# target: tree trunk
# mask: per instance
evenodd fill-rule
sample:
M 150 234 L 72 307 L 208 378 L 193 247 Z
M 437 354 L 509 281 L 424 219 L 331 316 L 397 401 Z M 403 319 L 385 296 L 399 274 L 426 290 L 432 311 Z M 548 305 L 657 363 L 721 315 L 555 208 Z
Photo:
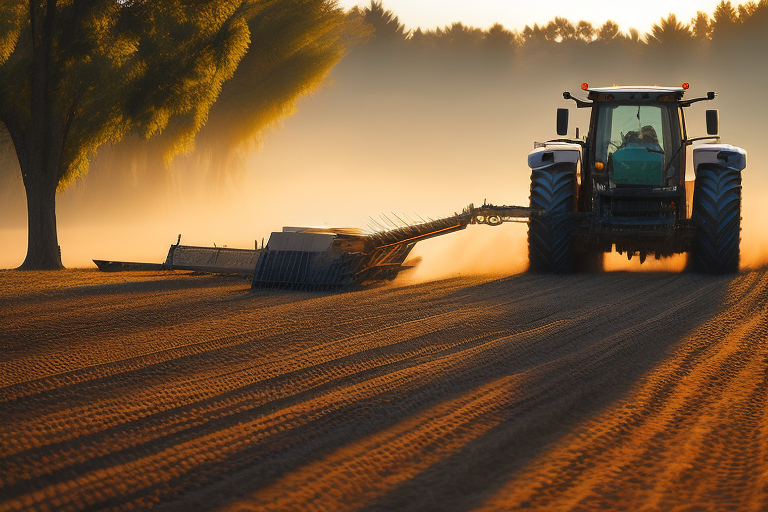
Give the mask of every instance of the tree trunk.
M 19 269 L 26 270 L 54 270 L 63 268 L 57 236 L 55 201 L 57 183 L 55 179 L 46 179 L 44 173 L 38 171 L 38 177 L 24 179 L 27 202 L 28 224 L 28 242 L 26 258 Z
M 20 269 L 29 270 L 53 270 L 63 268 L 57 236 L 55 204 L 55 197 L 60 175 L 63 144 L 62 120 L 53 114 L 52 95 L 50 88 L 50 75 L 51 71 L 50 54 L 52 43 L 54 22 L 56 15 L 56 0 L 46 0 L 45 10 L 36 0 L 30 0 L 29 9 L 33 53 L 31 65 L 31 101 L 30 118 L 28 130 L 21 130 L 24 134 L 11 134 L 17 149 L 27 200 L 28 224 L 28 240 L 27 255 Z

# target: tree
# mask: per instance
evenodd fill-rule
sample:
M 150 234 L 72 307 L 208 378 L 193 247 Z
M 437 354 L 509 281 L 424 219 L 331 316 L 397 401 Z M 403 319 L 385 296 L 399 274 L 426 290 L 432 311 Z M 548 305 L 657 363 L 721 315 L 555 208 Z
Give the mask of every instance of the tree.
M 691 40 L 692 36 L 689 26 L 677 21 L 676 16 L 670 13 L 666 19 L 661 18 L 660 23 L 652 26 L 651 36 L 648 43 L 654 43 L 666 45 L 673 47 L 677 47 Z
M 578 38 L 585 42 L 591 42 L 595 38 L 596 32 L 592 24 L 592 23 L 582 20 L 577 24 L 576 30 Z
M 8 55 L 0 68 L 0 121 L 6 126 L 17 156 L 27 197 L 28 247 L 22 269 L 56 269 L 62 267 L 57 237 L 55 208 L 56 192 L 87 171 L 90 158 L 104 142 L 119 140 L 132 130 L 146 137 L 163 134 L 174 152 L 190 144 L 196 131 L 202 126 L 223 82 L 231 76 L 248 46 L 249 33 L 246 21 L 253 5 L 242 0 L 172 0 L 152 1 L 130 0 L 99 0 L 83 1 L 32 0 L 26 4 L 3 3 L 0 19 L 15 21 L 3 25 L 1 55 Z
M 555 40 L 559 42 L 566 42 L 575 40 L 577 37 L 577 28 L 568 20 L 561 17 L 557 17 L 550 23 L 553 23 L 555 27 L 555 34 L 556 32 Z
M 744 4 L 739 4 L 738 9 L 738 18 L 741 23 L 743 23 L 757 12 L 759 8 L 758 4 L 753 1 L 749 1 Z
M 517 41 L 516 34 L 506 29 L 501 24 L 497 23 L 489 28 L 485 33 L 484 38 L 485 47 L 494 52 L 507 52 L 512 51 L 516 47 Z
M 6 2 L 0 5 L 0 64 L 4 63 L 9 57 L 15 48 L 19 35 L 22 24 L 22 20 L 24 13 L 24 5 L 20 2 L 14 3 L 10 2 Z
M 355 6 L 352 10 L 351 14 L 353 18 L 358 17 L 362 17 L 365 23 L 369 25 L 372 29 L 373 35 L 373 40 L 382 43 L 396 43 L 405 41 L 408 37 L 409 33 L 405 31 L 405 26 L 401 24 L 397 16 L 390 10 L 385 10 L 381 1 L 371 0 L 370 6 L 361 10 Z
M 630 28 L 628 35 L 624 37 L 625 41 L 633 45 L 637 46 L 643 43 L 643 41 L 640 36 L 638 30 L 634 28 Z
M 695 38 L 701 41 L 704 41 L 710 39 L 711 30 L 709 16 L 705 13 L 701 11 L 697 11 L 697 16 L 691 20 L 691 30 Z
M 758 3 L 750 2 L 744 5 L 739 5 L 739 21 L 742 28 L 742 32 L 753 33 L 762 37 L 760 38 L 765 40 L 765 29 L 768 28 L 768 0 L 762 0 Z
M 231 185 L 237 185 L 244 172 L 244 153 L 258 148 L 264 132 L 295 111 L 298 99 L 321 85 L 330 70 L 350 48 L 370 35 L 360 16 L 349 15 L 328 0 L 268 0 L 254 4 L 248 20 L 250 43 L 233 76 L 224 82 L 214 104 L 210 108 L 205 124 L 189 143 L 181 145 L 164 133 L 175 133 L 176 119 L 171 119 L 164 132 L 147 139 L 134 131 L 117 143 L 104 145 L 90 164 L 88 180 L 88 201 L 82 206 L 91 208 L 129 206 L 154 198 L 152 208 L 163 210 L 170 197 L 197 203 L 213 192 L 224 192 Z M 120 188 L 120 194 L 104 205 L 97 190 Z
M 597 32 L 597 40 L 603 42 L 610 42 L 614 40 L 619 34 L 619 26 L 614 22 L 608 19 L 601 27 Z
M 713 39 L 721 38 L 724 36 L 729 36 L 733 34 L 738 24 L 738 15 L 736 9 L 732 6 L 730 1 L 722 1 L 717 6 L 713 14 L 712 21 L 710 26 Z

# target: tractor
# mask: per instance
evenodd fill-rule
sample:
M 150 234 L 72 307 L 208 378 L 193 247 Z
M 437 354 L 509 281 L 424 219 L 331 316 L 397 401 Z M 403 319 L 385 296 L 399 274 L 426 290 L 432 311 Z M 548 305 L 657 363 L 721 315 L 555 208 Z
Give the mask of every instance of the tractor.
M 557 109 L 557 134 L 562 138 L 535 144 L 527 158 L 531 169 L 530 208 L 546 214 L 530 216 L 528 231 L 530 271 L 548 273 L 588 272 L 601 269 L 605 254 L 614 250 L 630 258 L 637 256 L 642 264 L 651 253 L 657 259 L 684 253 L 688 253 L 688 268 L 698 272 L 716 274 L 737 272 L 739 267 L 741 191 L 741 173 L 746 166 L 746 150 L 720 142 L 718 110 L 706 110 L 707 136 L 690 138 L 686 128 L 686 111 L 692 104 L 715 99 L 716 93 L 710 92 L 704 97 L 683 99 L 688 83 L 678 87 L 643 86 L 591 88 L 584 82 L 581 87 L 588 97 L 582 100 L 565 91 L 562 98 L 574 101 L 577 108 L 591 108 L 589 129 L 585 137 L 567 138 L 569 111 L 566 107 Z M 692 147 L 692 165 L 696 180 L 686 181 L 687 148 L 697 141 L 711 141 Z
M 181 246 L 180 239 L 170 249 L 165 264 L 94 260 L 101 270 L 179 269 L 253 274 L 252 288 L 335 289 L 395 278 L 407 265 L 406 258 L 418 241 L 448 234 L 475 224 L 497 226 L 507 222 L 527 222 L 530 268 L 531 272 L 562 273 L 602 270 L 604 254 L 614 250 L 644 262 L 650 253 L 659 258 L 688 252 L 690 268 L 699 272 L 719 274 L 739 271 L 741 173 L 747 164 L 745 150 L 719 142 L 718 110 L 706 110 L 707 137 L 688 138 L 684 111 L 694 103 L 716 98 L 712 91 L 705 97 L 683 100 L 688 84 L 677 87 L 623 87 L 591 88 L 585 83 L 586 101 L 563 92 L 565 100 L 573 100 L 578 108 L 591 108 L 590 129 L 585 137 L 563 138 L 535 144 L 527 159 L 531 169 L 530 206 L 500 206 L 484 203 L 477 207 L 472 204 L 448 217 L 417 221 L 395 215 L 381 217 L 381 223 L 372 218 L 368 229 L 291 227 L 272 233 L 267 244 L 251 249 Z M 686 147 L 704 140 L 715 140 L 691 148 L 695 180 L 686 181 Z M 557 110 L 557 135 L 568 136 L 568 109 Z

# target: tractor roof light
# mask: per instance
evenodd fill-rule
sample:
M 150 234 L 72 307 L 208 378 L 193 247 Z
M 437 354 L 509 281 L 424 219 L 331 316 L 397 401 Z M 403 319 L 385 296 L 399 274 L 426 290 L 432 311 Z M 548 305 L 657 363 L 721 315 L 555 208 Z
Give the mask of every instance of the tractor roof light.
M 682 88 L 685 90 L 689 89 L 690 86 L 688 82 L 685 82 L 682 84 Z
M 587 82 L 583 82 L 581 85 L 581 89 L 586 91 L 589 87 L 588 83 Z

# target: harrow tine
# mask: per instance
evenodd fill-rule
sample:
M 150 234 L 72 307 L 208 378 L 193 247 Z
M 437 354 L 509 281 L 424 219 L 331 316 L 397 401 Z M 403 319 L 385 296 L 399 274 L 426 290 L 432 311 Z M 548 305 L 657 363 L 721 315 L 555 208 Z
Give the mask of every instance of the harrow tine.
M 407 218 L 411 226 L 419 223 L 418 221 L 413 219 L 411 216 L 406 213 L 402 214 Z
M 379 227 L 382 231 L 386 231 L 388 229 L 380 223 L 375 220 L 374 218 L 369 216 L 370 220 Z
M 390 219 L 386 216 L 387 215 L 382 213 L 381 215 L 385 220 L 391 227 L 391 229 L 396 229 L 400 226 L 398 226 Z
M 403 229 L 408 229 L 411 233 L 415 232 L 410 224 L 404 221 L 403 220 L 403 219 L 393 212 L 392 211 L 392 215 L 400 221 L 403 225 Z
M 408 228 L 408 224 L 403 221 L 398 215 L 393 212 L 389 212 L 395 220 L 399 228 L 403 229 L 407 229 Z

